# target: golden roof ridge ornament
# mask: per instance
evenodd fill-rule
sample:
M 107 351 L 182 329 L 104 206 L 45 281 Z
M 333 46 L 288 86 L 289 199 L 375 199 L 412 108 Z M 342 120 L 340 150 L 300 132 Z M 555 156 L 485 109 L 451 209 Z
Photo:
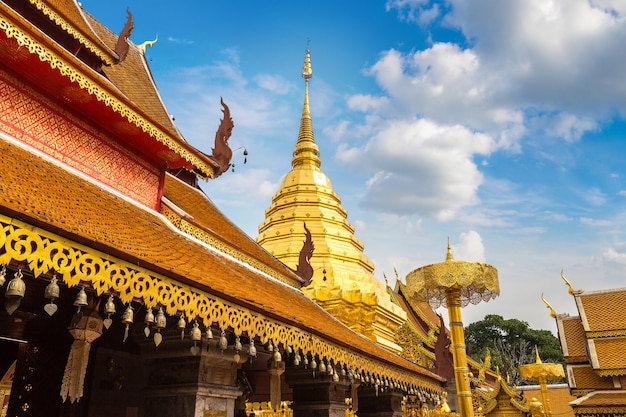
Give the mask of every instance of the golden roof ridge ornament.
M 566 278 L 564 275 L 563 270 L 561 270 L 560 275 L 563 280 L 568 287 L 568 292 L 570 295 L 574 295 L 581 292 L 581 290 L 575 290 L 572 285 Z
M 315 142 L 309 103 L 309 81 L 313 76 L 309 49 L 306 49 L 305 56 L 302 72 L 302 76 L 305 81 L 305 91 L 303 107 L 298 137 L 296 145 L 293 152 L 292 167 L 303 165 L 309 165 L 318 169 L 321 165 L 321 161 L 319 155 L 319 149 Z
M 545 298 L 543 293 L 542 291 L 541 298 L 541 299 L 549 310 L 550 311 L 550 315 L 552 318 L 556 318 L 557 316 L 556 312 L 555 311 L 551 305 Z
M 151 48 L 158 40 L 158 33 L 153 41 L 145 41 L 142 43 L 138 45 L 138 47 L 142 53 L 143 54 L 145 55 L 147 48 L 149 47 Z

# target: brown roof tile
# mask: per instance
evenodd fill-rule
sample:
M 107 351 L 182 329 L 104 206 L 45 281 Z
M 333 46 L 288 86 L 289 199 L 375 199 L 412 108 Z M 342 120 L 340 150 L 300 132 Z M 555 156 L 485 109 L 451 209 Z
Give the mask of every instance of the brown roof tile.
M 568 372 L 573 374 L 575 386 L 570 388 L 575 389 L 583 390 L 592 389 L 610 389 L 614 388 L 612 377 L 601 377 L 589 366 L 567 366 Z
M 584 312 L 584 316 L 591 332 L 595 332 L 617 330 L 622 330 L 626 329 L 626 315 L 623 314 L 623 306 L 626 305 L 626 289 L 621 289 L 589 293 L 584 293 L 579 296 Z
M 169 134 L 180 139 L 184 140 L 171 119 L 159 94 L 145 59 L 143 52 L 135 45 L 128 41 L 130 46 L 129 51 L 125 59 L 119 63 L 103 68 L 104 75 L 125 95 L 127 99 L 136 105 L 154 123 L 160 126 Z M 84 14 L 95 31 L 110 47 L 114 48 L 117 41 L 118 36 L 89 14 Z M 220 122 L 216 120 L 216 126 Z
M 600 369 L 623 369 L 626 375 L 626 338 L 621 337 L 618 338 L 594 339 L 595 352 L 597 356 Z
M 576 407 L 597 407 L 626 406 L 626 390 L 616 391 L 604 392 L 595 392 L 587 396 L 582 398 L 577 402 Z
M 569 403 L 577 398 L 575 396 L 571 395 L 569 387 L 563 384 L 564 385 L 548 385 L 548 397 L 550 401 L 550 407 L 553 416 L 568 417 L 574 417 L 574 412 Z M 542 394 L 539 386 L 533 386 L 533 388 L 529 389 L 525 387 L 518 387 L 523 390 L 524 397 L 528 400 L 534 397 L 540 400 L 542 399 Z
M 244 266 L 209 251 L 195 240 L 187 238 L 174 230 L 160 214 L 131 203 L 95 184 L 73 174 L 61 167 L 4 140 L 0 140 L 0 153 L 4 156 L 0 167 L 0 211 L 9 215 L 19 215 L 22 219 L 70 239 L 133 262 L 140 262 L 143 266 L 243 306 L 322 337 L 348 349 L 395 365 L 436 380 L 442 380 L 434 374 L 405 360 L 355 333 L 322 309 L 299 290 L 251 271 Z M 28 186 L 15 186 L 22 183 Z
M 169 174 L 165 175 L 163 196 L 192 217 L 189 221 L 199 227 L 207 233 L 242 252 L 262 262 L 274 270 L 288 277 L 298 288 L 303 281 L 296 273 L 270 254 L 228 219 L 215 205 L 202 190 L 191 187 Z
M 569 317 L 562 319 L 562 325 L 564 330 L 564 334 L 560 334 L 561 342 L 564 347 L 564 353 L 566 350 L 566 362 L 569 359 L 576 361 L 582 358 L 586 361 L 587 355 L 587 344 L 585 334 L 580 317 L 576 316 L 577 317 Z
M 77 0 L 28 0 L 33 6 L 39 10 L 55 24 L 107 63 L 111 63 L 118 59 L 117 55 L 112 48 L 105 44 L 95 32 L 86 19 L 86 16 Z

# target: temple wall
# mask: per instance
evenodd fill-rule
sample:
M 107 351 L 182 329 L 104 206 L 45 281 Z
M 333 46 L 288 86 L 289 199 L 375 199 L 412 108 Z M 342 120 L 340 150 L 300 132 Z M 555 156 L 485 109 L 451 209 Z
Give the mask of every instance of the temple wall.
M 82 120 L 75 114 L 64 108 L 62 104 L 43 95 L 29 85 L 22 82 L 0 68 L 0 133 L 3 132 L 47 154 L 147 206 L 155 209 L 159 207 L 160 170 L 138 156 L 131 153 L 98 128 Z

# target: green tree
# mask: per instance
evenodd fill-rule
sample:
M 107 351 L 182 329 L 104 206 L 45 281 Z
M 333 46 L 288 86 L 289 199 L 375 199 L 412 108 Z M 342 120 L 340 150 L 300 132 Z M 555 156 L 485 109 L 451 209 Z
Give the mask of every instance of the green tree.
M 522 385 L 532 383 L 531 381 L 524 381 L 519 377 L 518 366 L 535 362 L 535 346 L 539 351 L 542 362 L 564 363 L 564 358 L 560 346 L 559 340 L 548 330 L 536 330 L 529 327 L 528 323 L 517 319 L 506 319 L 498 315 L 488 315 L 482 320 L 470 324 L 464 329 L 468 354 L 474 359 L 481 361 L 485 359 L 487 348 L 491 353 L 491 358 L 492 367 L 498 366 L 502 375 L 509 375 L 515 385 Z

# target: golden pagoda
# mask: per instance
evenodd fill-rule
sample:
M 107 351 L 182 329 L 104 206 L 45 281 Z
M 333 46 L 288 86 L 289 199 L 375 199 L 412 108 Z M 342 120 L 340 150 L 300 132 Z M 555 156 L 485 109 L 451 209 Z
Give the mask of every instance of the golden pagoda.
M 310 231 L 315 253 L 309 259 L 313 271 L 310 283 L 302 290 L 320 305 L 351 328 L 383 346 L 396 351 L 402 350 L 394 340 L 395 331 L 407 320 L 406 313 L 397 305 L 392 302 L 384 284 L 373 276 L 374 264 L 364 253 L 364 245 L 354 234 L 354 228 L 347 219 L 347 210 L 342 207 L 340 198 L 334 191 L 330 180 L 322 170 L 319 149 L 315 142 L 309 105 L 308 86 L 313 74 L 309 50 L 306 50 L 302 73 L 305 83 L 304 103 L 298 137 L 293 153 L 292 168 L 273 197 L 264 221 L 259 227 L 257 242 L 277 258 L 294 269 L 303 262 L 299 259 L 305 234 Z

